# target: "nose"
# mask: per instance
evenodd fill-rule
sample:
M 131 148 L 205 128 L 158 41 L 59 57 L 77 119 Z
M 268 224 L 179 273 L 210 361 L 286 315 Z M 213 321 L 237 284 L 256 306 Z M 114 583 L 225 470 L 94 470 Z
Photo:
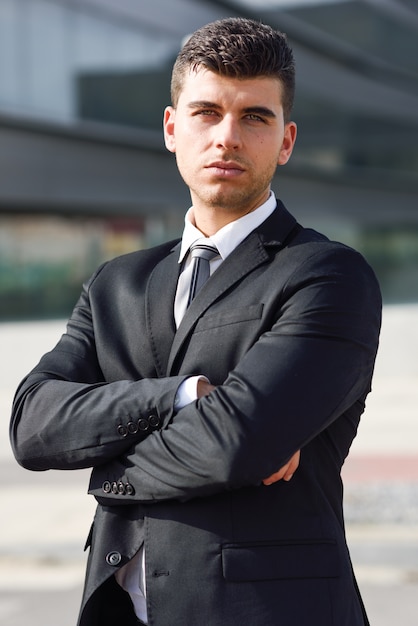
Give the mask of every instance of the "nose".
M 230 116 L 225 115 L 216 126 L 216 144 L 218 148 L 229 150 L 237 150 L 241 145 L 242 141 L 240 127 L 238 121 Z

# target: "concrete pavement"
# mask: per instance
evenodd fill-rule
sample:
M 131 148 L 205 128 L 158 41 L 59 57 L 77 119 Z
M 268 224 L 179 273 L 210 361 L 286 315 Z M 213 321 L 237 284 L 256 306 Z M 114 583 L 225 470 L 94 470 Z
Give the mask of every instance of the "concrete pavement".
M 344 469 L 347 531 L 355 568 L 373 626 L 393 626 L 397 621 L 404 626 L 417 626 L 418 619 L 418 419 L 418 305 L 385 307 L 381 342 L 372 393 L 349 459 Z M 32 323 L 0 324 L 0 344 L 2 356 L 0 364 L 0 496 L 2 507 L 0 542 L 0 624 L 13 626 L 75 626 L 86 558 L 82 550 L 95 505 L 87 495 L 88 471 L 30 473 L 17 466 L 12 457 L 8 441 L 8 423 L 12 396 L 20 379 L 57 340 L 64 329 L 63 321 Z

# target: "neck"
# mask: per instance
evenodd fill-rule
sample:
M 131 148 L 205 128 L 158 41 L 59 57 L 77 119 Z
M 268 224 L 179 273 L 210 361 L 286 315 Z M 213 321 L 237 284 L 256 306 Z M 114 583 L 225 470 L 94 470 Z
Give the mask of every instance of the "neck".
M 201 231 L 204 236 L 209 237 L 217 232 L 226 225 L 237 220 L 242 217 L 254 211 L 267 201 L 270 191 L 259 201 L 246 207 L 241 207 L 237 210 L 225 207 L 217 206 L 203 206 L 198 203 L 193 205 L 191 219 L 197 229 Z

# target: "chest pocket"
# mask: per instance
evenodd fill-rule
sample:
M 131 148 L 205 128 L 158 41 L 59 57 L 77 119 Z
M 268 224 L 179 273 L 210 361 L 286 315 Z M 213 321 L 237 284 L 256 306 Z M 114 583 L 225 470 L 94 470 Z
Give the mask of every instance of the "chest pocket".
M 236 308 L 232 310 L 213 313 L 207 315 L 200 319 L 195 329 L 195 333 L 201 332 L 235 324 L 243 323 L 255 320 L 261 319 L 264 305 L 261 303 L 246 307 Z
M 247 352 L 259 336 L 263 309 L 263 304 L 257 304 L 230 310 L 226 309 L 203 316 L 197 324 L 190 338 L 185 355 L 181 373 L 206 375 L 213 384 L 221 384 L 239 361 Z

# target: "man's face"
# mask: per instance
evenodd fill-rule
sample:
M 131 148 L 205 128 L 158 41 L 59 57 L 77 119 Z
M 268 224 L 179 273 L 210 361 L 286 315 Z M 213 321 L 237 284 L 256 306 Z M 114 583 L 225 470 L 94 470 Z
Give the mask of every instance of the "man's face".
M 179 170 L 185 182 L 190 188 L 195 215 L 202 211 L 213 210 L 224 215 L 227 223 L 255 209 L 268 198 L 271 181 L 277 166 L 285 164 L 290 157 L 296 136 L 296 125 L 292 122 L 284 124 L 280 81 L 274 78 L 264 77 L 241 80 L 222 76 L 204 69 L 187 73 L 176 109 L 168 107 L 165 112 L 164 122 L 165 140 L 168 150 L 175 153 Z

